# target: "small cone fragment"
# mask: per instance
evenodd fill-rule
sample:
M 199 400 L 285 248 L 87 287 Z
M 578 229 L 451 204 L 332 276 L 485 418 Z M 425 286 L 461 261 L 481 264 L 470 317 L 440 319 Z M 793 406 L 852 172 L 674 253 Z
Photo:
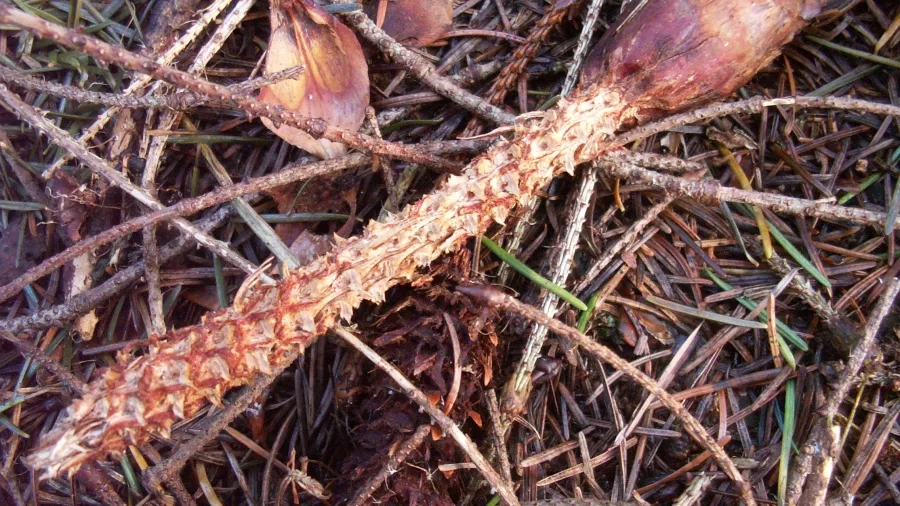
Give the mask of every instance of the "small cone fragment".
M 263 88 L 258 96 L 260 100 L 278 105 L 308 117 L 323 119 L 333 126 L 355 131 L 359 129 L 365 117 L 365 109 L 369 103 L 369 85 L 367 64 L 359 42 L 348 28 L 309 0 L 272 0 L 270 16 L 272 29 L 265 68 L 269 74 L 300 65 L 305 65 L 305 71 L 296 78 L 282 81 Z M 261 118 L 265 126 L 286 141 L 324 159 L 346 155 L 346 146 L 324 139 L 315 139 L 304 131 L 292 127 L 274 124 L 266 118 Z
M 452 28 L 452 16 L 453 4 L 452 0 L 370 0 L 365 9 L 370 18 L 376 21 L 386 33 L 402 44 L 411 47 L 418 47 L 427 46 L 444 37 Z
M 624 90 L 622 99 L 633 109 L 632 116 L 637 123 L 729 96 L 779 54 L 780 50 L 825 5 L 825 0 L 683 0 L 652 1 L 631 3 L 634 8 L 629 12 L 623 12 L 616 24 L 607 31 L 587 58 L 582 75 L 581 89 L 593 87 Z

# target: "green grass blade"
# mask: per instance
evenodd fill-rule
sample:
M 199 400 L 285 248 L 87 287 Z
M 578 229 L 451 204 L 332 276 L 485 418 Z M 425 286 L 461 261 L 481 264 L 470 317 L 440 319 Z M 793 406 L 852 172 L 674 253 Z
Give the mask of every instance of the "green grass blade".
M 575 296 L 563 288 L 540 275 L 522 262 L 511 255 L 496 243 L 483 235 L 481 239 L 482 244 L 508 265 L 531 281 L 539 286 L 548 290 L 573 306 L 580 311 L 587 311 L 587 305 Z
M 866 177 L 859 185 L 858 191 L 849 191 L 840 197 L 837 202 L 840 205 L 844 205 L 860 193 L 866 190 L 870 186 L 879 181 L 883 175 L 882 173 L 873 173 Z
M 776 318 L 776 327 L 778 331 L 779 342 L 779 346 L 782 352 L 787 349 L 786 344 L 781 343 L 782 339 L 788 341 L 802 351 L 808 351 L 808 344 L 797 334 L 785 324 Z M 707 269 L 705 271 L 708 277 L 722 290 L 732 290 L 733 287 L 718 277 L 712 271 Z M 755 310 L 758 304 L 746 297 L 736 297 L 737 301 L 751 311 Z M 761 321 L 768 322 L 768 316 L 766 311 L 761 311 L 758 317 Z
M 578 328 L 579 332 L 584 333 L 586 329 L 587 325 L 590 320 L 600 296 L 601 291 L 597 290 L 589 299 L 587 303 L 587 309 L 581 313 L 578 323 Z
M 796 262 L 823 286 L 830 290 L 832 285 L 828 279 L 813 265 L 811 261 L 806 258 L 772 223 L 767 221 L 769 225 L 769 230 L 772 236 Z
M 677 312 L 690 315 L 699 318 L 733 326 L 761 329 L 767 328 L 766 323 L 760 322 L 756 322 L 732 317 L 709 311 L 701 310 L 688 306 L 680 304 L 652 295 L 646 295 L 645 298 L 650 302 L 661 307 Z
M 796 406 L 795 405 L 795 380 L 788 380 L 786 384 L 782 441 L 778 477 L 778 504 L 781 505 L 787 504 L 785 498 L 789 467 L 792 448 Z
M 895 68 L 896 69 L 900 69 L 900 61 L 846 47 L 826 40 L 821 38 L 809 35 L 807 38 L 821 45 L 837 51 L 863 59 L 875 63 Z
M 831 283 L 785 236 L 768 220 L 764 220 L 771 236 L 795 261 L 815 279 L 827 289 L 831 290 Z M 752 219 L 754 216 L 752 207 L 741 204 L 737 204 L 739 210 L 748 217 Z

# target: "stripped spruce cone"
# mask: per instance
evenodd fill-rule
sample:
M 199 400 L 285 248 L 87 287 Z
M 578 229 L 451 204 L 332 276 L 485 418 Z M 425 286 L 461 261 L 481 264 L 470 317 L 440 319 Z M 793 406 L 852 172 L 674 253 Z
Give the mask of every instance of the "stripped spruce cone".
M 172 332 L 163 340 L 153 342 L 147 355 L 108 369 L 71 405 L 29 459 L 31 465 L 45 470 L 44 477 L 76 470 L 82 463 L 125 451 L 126 445 L 145 443 L 152 434 L 166 434 L 177 421 L 195 414 L 208 402 L 218 405 L 227 390 L 250 382 L 255 375 L 287 366 L 287 350 L 293 346 L 303 348 L 341 319 L 348 320 L 362 301 L 382 302 L 388 288 L 411 279 L 416 270 L 484 232 L 494 222 L 502 223 L 512 207 L 531 198 L 556 175 L 613 149 L 608 142 L 618 128 L 729 94 L 774 58 L 780 50 L 818 9 L 816 0 L 651 0 L 626 17 L 622 26 L 613 28 L 603 41 L 605 73 L 599 81 L 582 83 L 582 87 L 543 117 L 520 121 L 514 141 L 502 141 L 470 164 L 461 176 L 451 176 L 443 187 L 383 222 L 370 222 L 361 236 L 338 242 L 334 251 L 291 273 L 275 286 L 246 282 L 231 308 L 210 314 L 198 325 Z M 693 64 L 673 67 L 673 62 L 686 53 Z M 630 25 L 642 30 L 641 38 L 634 38 Z M 684 19 L 672 20 L 668 14 L 675 11 Z M 723 74 L 720 67 L 727 64 L 730 71 Z

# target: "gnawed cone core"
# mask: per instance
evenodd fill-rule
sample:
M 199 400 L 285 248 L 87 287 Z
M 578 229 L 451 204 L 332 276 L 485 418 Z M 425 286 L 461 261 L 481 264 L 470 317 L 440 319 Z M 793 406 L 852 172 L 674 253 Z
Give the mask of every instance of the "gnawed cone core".
M 602 153 L 623 108 L 616 93 L 604 92 L 569 103 L 526 125 L 520 125 L 516 141 L 502 143 L 472 162 L 461 176 L 451 176 L 440 189 L 381 222 L 369 222 L 362 235 L 338 242 L 334 250 L 292 273 L 275 285 L 247 285 L 231 308 L 206 314 L 202 324 L 170 332 L 165 342 L 152 343 L 149 354 L 108 369 L 64 413 L 53 430 L 42 438 L 41 445 L 27 460 L 33 467 L 45 469 L 44 478 L 75 471 L 83 463 L 126 451 L 127 445 L 147 443 L 152 433 L 167 436 L 173 424 L 194 415 L 208 403 L 219 404 L 226 391 L 251 382 L 256 375 L 287 366 L 287 351 L 293 346 L 305 347 L 341 319 L 348 322 L 362 301 L 382 302 L 389 287 L 411 280 L 418 268 L 426 267 L 443 254 L 457 250 L 469 238 L 483 234 L 492 223 L 502 223 L 514 205 L 532 198 L 559 170 L 573 170 L 579 153 L 592 157 Z

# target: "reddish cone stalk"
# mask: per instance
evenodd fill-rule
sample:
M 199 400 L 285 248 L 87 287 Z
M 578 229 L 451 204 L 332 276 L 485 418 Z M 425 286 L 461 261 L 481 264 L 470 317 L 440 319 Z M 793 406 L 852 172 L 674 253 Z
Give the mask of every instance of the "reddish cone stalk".
M 248 283 L 237 297 L 233 307 L 207 315 L 202 324 L 172 332 L 163 341 L 152 343 L 148 355 L 107 369 L 65 413 L 29 459 L 49 477 L 76 470 L 82 463 L 125 451 L 127 445 L 147 442 L 151 434 L 166 434 L 174 423 L 197 412 L 206 402 L 219 403 L 225 392 L 285 363 L 285 350 L 290 346 L 304 347 L 341 319 L 349 320 L 361 301 L 382 302 L 386 289 L 410 279 L 414 272 L 505 218 L 513 206 L 532 197 L 557 174 L 609 151 L 608 140 L 617 130 L 649 118 L 727 96 L 767 64 L 818 9 L 819 2 L 791 0 L 649 0 L 638 12 L 624 15 L 625 21 L 611 28 L 593 54 L 581 88 L 540 119 L 520 123 L 515 140 L 498 142 L 489 152 L 473 160 L 461 176 L 452 177 L 441 188 L 383 222 L 371 222 L 361 236 L 340 242 L 333 252 L 292 273 L 275 286 Z M 5 19 L 4 1 L 0 5 L 0 23 Z

